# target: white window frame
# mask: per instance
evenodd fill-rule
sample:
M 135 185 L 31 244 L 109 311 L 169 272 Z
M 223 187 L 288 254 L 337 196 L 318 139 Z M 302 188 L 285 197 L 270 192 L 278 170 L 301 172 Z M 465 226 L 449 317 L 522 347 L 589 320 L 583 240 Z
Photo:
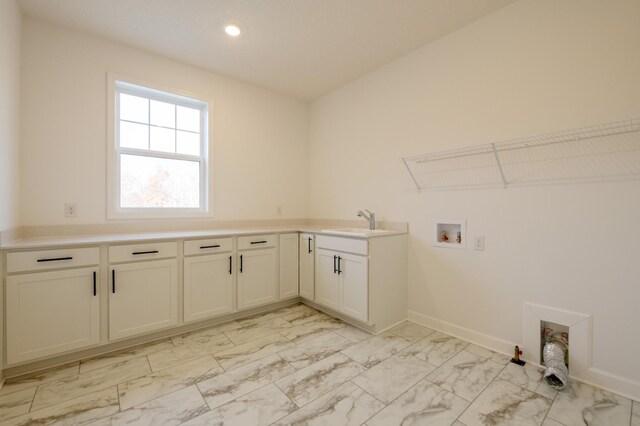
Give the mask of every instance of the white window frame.
M 212 211 L 209 201 L 209 108 L 210 102 L 192 94 L 166 87 L 111 73 L 107 73 L 108 84 L 107 107 L 107 219 L 141 219 L 211 217 Z M 160 101 L 168 102 L 201 110 L 200 156 L 140 150 L 132 148 L 124 148 L 119 146 L 119 114 L 117 96 L 121 92 Z M 152 157 L 194 161 L 200 162 L 200 208 L 121 208 L 120 203 L 120 160 L 122 154 L 129 154 Z

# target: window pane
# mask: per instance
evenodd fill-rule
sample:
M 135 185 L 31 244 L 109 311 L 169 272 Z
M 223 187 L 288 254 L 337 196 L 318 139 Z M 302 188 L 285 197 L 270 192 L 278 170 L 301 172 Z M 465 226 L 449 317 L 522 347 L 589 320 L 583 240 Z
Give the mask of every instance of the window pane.
M 177 152 L 181 154 L 194 155 L 200 155 L 200 134 L 191 132 L 177 131 Z
M 174 130 L 151 126 L 151 130 L 150 149 L 155 151 L 168 152 L 175 153 L 175 130 Z
M 151 112 L 150 119 L 152 125 L 175 128 L 175 114 L 176 112 L 174 104 L 151 100 L 150 103 Z
M 123 147 L 141 149 L 147 150 L 149 141 L 149 126 L 144 124 L 137 124 L 124 121 L 120 121 L 120 146 Z
M 121 208 L 199 208 L 200 180 L 199 162 L 130 155 L 121 154 Z
M 120 119 L 144 123 L 148 123 L 149 115 L 149 101 L 148 99 L 123 93 L 120 93 L 120 101 L 119 105 Z
M 181 106 L 177 106 L 177 128 L 182 130 L 186 130 L 194 132 L 200 132 L 200 110 Z

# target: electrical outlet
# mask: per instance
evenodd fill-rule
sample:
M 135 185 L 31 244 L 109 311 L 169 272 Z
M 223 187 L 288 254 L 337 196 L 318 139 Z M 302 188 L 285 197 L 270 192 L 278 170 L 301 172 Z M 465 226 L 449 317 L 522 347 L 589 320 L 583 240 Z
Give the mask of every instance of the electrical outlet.
M 282 205 L 281 207 L 280 205 L 276 207 L 276 215 L 282 215 L 283 213 Z
M 65 203 L 64 208 L 65 213 L 65 217 L 77 217 L 77 207 L 76 203 Z
M 485 248 L 485 237 L 483 236 L 475 236 L 473 240 L 474 242 L 474 250 L 484 250 Z

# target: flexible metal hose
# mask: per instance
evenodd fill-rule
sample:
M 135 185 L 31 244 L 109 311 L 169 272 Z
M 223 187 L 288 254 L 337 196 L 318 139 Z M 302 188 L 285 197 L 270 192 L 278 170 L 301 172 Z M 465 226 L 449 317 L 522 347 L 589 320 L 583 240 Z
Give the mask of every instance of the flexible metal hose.
M 562 390 L 565 386 L 568 380 L 568 370 L 565 362 L 565 358 L 567 350 L 567 346 L 563 341 L 556 339 L 552 339 L 546 343 L 543 349 L 543 357 L 545 366 L 544 379 L 549 386 L 557 390 Z

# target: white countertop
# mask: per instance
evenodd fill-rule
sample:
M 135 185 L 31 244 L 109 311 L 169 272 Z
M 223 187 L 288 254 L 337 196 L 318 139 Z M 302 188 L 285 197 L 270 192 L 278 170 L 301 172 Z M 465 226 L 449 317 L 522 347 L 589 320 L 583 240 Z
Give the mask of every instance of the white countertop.
M 114 244 L 145 241 L 185 239 L 225 237 L 274 233 L 297 232 L 304 232 L 363 239 L 395 235 L 406 234 L 406 231 L 389 229 L 371 231 L 365 228 L 342 228 L 338 227 L 332 228 L 304 225 L 300 226 L 290 226 L 208 230 L 143 233 L 109 234 L 103 234 L 68 236 L 52 237 L 26 238 L 3 244 L 0 249 L 7 250 L 12 250 L 42 248 L 51 248 L 69 246 L 107 244 Z

